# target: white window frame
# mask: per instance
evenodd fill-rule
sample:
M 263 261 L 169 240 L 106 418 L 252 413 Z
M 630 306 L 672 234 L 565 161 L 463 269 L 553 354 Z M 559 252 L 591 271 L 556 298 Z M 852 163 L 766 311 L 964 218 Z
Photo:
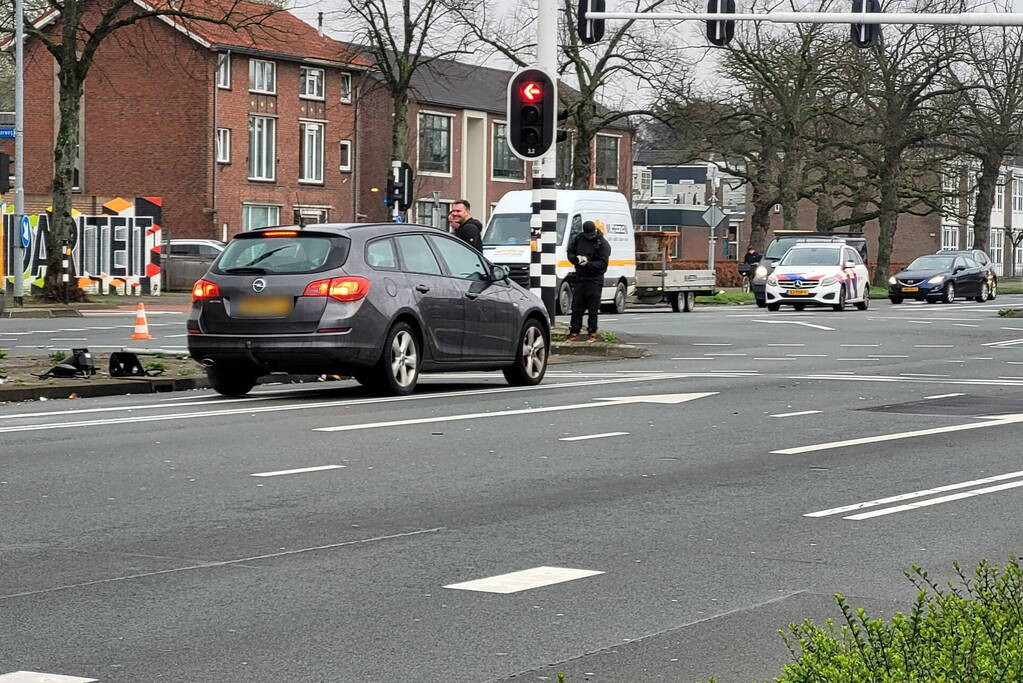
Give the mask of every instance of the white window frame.
M 299 182 L 307 184 L 324 184 L 325 123 L 320 122 L 300 121 L 300 157 Z M 310 146 L 311 139 L 315 146 Z
M 248 177 L 249 181 L 276 182 L 276 131 L 277 121 L 276 117 L 249 115 L 249 158 Z M 257 152 L 260 152 L 269 159 L 263 159 L 262 165 L 257 167 Z M 257 143 L 259 136 L 264 138 L 262 151 L 257 148 Z M 256 131 L 262 121 L 263 131 Z M 269 168 L 269 173 L 264 172 Z
M 1005 229 L 993 227 L 990 230 L 988 254 L 991 259 L 996 275 L 1003 275 L 1004 257 Z
M 1012 180 L 1012 213 L 1023 213 L 1023 178 L 1014 176 Z
M 300 66 L 300 84 L 299 93 L 300 99 L 305 99 L 322 101 L 325 100 L 325 70 L 321 68 L 304 66 Z M 314 88 L 314 92 L 308 92 L 308 87 L 311 82 L 317 84 L 318 88 Z M 314 79 L 310 80 L 310 75 L 315 73 L 319 75 Z
M 610 189 L 617 189 L 622 181 L 621 174 L 621 142 L 622 136 L 602 133 L 598 133 L 594 138 L 593 145 L 593 155 L 594 183 L 595 187 Z M 598 153 L 598 138 L 610 138 L 616 140 L 616 182 L 613 184 L 601 184 L 597 182 L 596 173 L 598 162 L 597 151 Z
M 515 183 L 520 184 L 525 181 L 526 173 L 526 166 L 525 162 L 510 152 L 510 147 L 507 142 L 507 122 L 503 121 L 493 121 L 491 125 L 490 168 L 490 179 L 495 182 Z M 519 176 L 497 176 L 495 172 L 496 170 L 496 152 L 495 148 L 499 139 L 504 139 L 504 143 L 509 149 L 508 153 L 510 158 L 518 161 L 520 166 L 521 172 Z M 500 126 L 504 128 L 505 134 L 498 136 L 498 130 Z
M 351 72 L 342 72 L 339 79 L 340 85 L 340 102 L 343 104 L 351 104 L 353 99 L 353 78 Z
M 249 63 L 249 92 L 259 94 L 276 95 L 276 63 L 272 61 L 250 58 Z M 259 73 L 260 68 L 264 68 L 268 64 L 268 71 L 263 73 Z
M 218 56 L 217 83 L 217 89 L 230 90 L 232 86 L 231 77 L 232 76 L 231 69 L 231 54 L 227 52 L 220 52 Z
M 341 140 L 339 144 L 339 170 L 342 172 L 351 172 L 353 169 L 353 144 L 351 140 Z M 347 158 L 347 163 L 343 163 L 343 158 Z
M 432 199 L 421 199 L 416 202 L 416 210 L 415 219 L 418 224 L 423 225 L 431 225 L 432 217 L 432 211 L 434 203 Z M 441 199 L 438 203 L 441 208 L 441 225 L 432 226 L 444 230 L 448 230 L 447 216 L 450 211 L 454 201 Z M 430 217 L 424 220 L 426 216 Z
M 232 131 L 228 128 L 217 128 L 216 141 L 216 162 L 224 164 L 231 163 L 231 145 Z
M 449 113 L 436 111 L 424 110 L 418 113 L 417 118 L 416 138 L 417 160 L 417 170 L 420 175 L 453 178 L 454 156 L 454 140 L 455 130 L 454 125 L 455 115 Z M 422 170 L 420 167 L 422 156 L 421 142 L 422 138 L 422 116 L 435 116 L 449 118 L 448 164 L 448 172 Z
M 996 188 L 994 206 L 994 211 L 1001 212 L 1005 211 L 1004 210 L 1005 179 L 1004 175 L 999 175 L 996 184 Z
M 942 235 L 941 250 L 959 250 L 959 226 L 947 224 L 942 226 Z
M 242 231 L 248 231 L 262 227 L 266 227 L 280 224 L 280 218 L 281 206 L 277 204 L 243 203 L 242 220 Z M 276 212 L 276 219 L 269 222 L 267 226 L 258 226 L 254 227 L 248 223 L 249 212 L 254 209 L 269 209 L 271 213 Z

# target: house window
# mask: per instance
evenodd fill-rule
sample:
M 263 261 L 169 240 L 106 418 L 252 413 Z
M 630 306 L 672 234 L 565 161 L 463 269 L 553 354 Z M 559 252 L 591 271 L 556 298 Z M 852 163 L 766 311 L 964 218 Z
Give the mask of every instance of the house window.
M 1013 213 L 1018 213 L 1023 212 L 1023 179 L 1019 178 L 1013 178 L 1012 185 L 1012 209 Z
M 619 179 L 619 138 L 605 135 L 597 135 L 595 142 L 595 182 L 596 186 L 617 187 Z
M 1004 229 L 998 228 L 991 228 L 990 232 L 988 252 L 992 262 L 996 275 L 1002 275 L 1004 255 L 1004 241 L 1005 233 Z
M 556 175 L 558 187 L 565 189 L 572 188 L 573 176 L 572 168 L 574 151 L 573 142 L 574 133 L 566 131 L 567 135 L 565 141 L 556 143 L 557 164 Z
M 999 175 L 996 185 L 996 188 L 994 202 L 994 211 L 1004 211 L 1005 178 L 1003 175 Z
M 352 101 L 352 74 L 345 72 L 340 74 L 340 101 L 345 104 L 350 104 Z
M 249 180 L 275 181 L 276 141 L 276 119 L 271 117 L 255 116 L 249 116 Z
M 276 94 L 276 64 L 272 61 L 253 59 L 249 59 L 249 92 L 268 94 Z
M 420 172 L 428 172 L 446 174 L 451 173 L 451 139 L 452 117 L 444 115 L 426 114 L 419 114 L 419 160 L 418 164 Z
M 300 67 L 300 97 L 310 99 L 324 100 L 324 70 L 318 68 Z
M 421 225 L 431 226 L 443 229 L 448 229 L 447 216 L 451 208 L 451 202 L 447 201 L 438 202 L 438 208 L 437 219 L 434 221 L 434 202 L 430 200 L 420 200 L 416 206 L 416 222 Z
M 494 123 L 493 127 L 492 150 L 492 178 L 497 179 L 511 179 L 520 180 L 524 179 L 524 161 L 512 153 L 507 141 L 507 127 L 505 123 Z
M 968 226 L 965 247 L 968 249 L 973 249 L 974 245 L 975 234 L 973 226 Z
M 341 140 L 339 147 L 340 152 L 339 159 L 339 167 L 342 172 L 352 172 L 352 142 L 349 140 Z
M 944 225 L 942 228 L 942 237 L 941 250 L 955 250 L 959 249 L 959 230 L 957 226 L 951 225 Z
M 280 217 L 280 207 L 275 205 L 243 205 L 243 230 L 247 231 L 264 227 L 279 225 Z
M 329 218 L 329 210 L 324 208 L 303 206 L 295 206 L 293 210 L 293 222 L 297 225 L 302 226 L 327 223 Z
M 322 183 L 324 178 L 323 172 L 324 166 L 324 124 L 303 122 L 299 125 L 301 130 L 300 147 L 301 170 L 299 180 L 305 182 L 313 182 Z
M 946 216 L 956 216 L 959 211 L 958 184 L 957 179 L 954 175 L 947 174 L 943 176 L 942 184 L 944 212 Z
M 218 163 L 230 163 L 231 157 L 231 130 L 227 128 L 218 128 L 216 136 L 216 159 Z
M 231 89 L 231 57 L 229 53 L 220 53 L 218 56 L 217 87 L 221 89 Z

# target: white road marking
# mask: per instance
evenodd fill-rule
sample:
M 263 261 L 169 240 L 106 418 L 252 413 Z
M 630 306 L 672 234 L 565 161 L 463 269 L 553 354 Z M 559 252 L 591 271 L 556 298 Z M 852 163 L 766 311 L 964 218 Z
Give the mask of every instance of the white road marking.
M 1020 345 L 1023 344 L 1023 339 L 1013 339 L 1011 340 L 1006 340 L 998 342 L 992 342 L 983 344 L 983 346 L 988 347 L 1001 348 Z
M 919 344 L 913 346 L 916 348 L 954 348 L 954 345 L 948 344 L 949 345 L 941 344 Z
M 980 361 L 993 360 L 993 357 L 968 357 L 968 360 L 976 360 Z
M 1004 416 L 984 422 L 950 426 L 873 436 L 777 450 L 770 452 L 774 454 L 793 455 L 874 443 L 907 439 L 925 436 L 1016 424 L 1023 422 L 1023 415 L 1013 415 L 1011 416 Z
M 724 346 L 722 347 L 732 346 L 732 343 L 694 343 L 693 346 Z
M 1023 386 L 1023 382 L 1008 380 L 982 379 L 963 379 L 915 377 L 905 377 L 878 375 L 841 375 L 836 373 L 822 374 L 791 376 L 787 379 L 806 380 L 839 380 L 873 382 L 896 383 L 900 382 L 913 383 L 925 383 L 949 385 L 996 386 Z
M 347 466 L 341 465 L 326 465 L 322 466 L 318 466 L 286 470 L 268 472 L 256 473 L 249 475 L 255 477 L 270 477 L 321 471 L 345 468 Z
M 770 343 L 766 345 L 769 347 L 805 347 L 805 344 L 797 343 Z
M 962 393 L 947 393 L 949 394 L 944 394 L 928 396 L 924 396 L 922 400 L 929 400 L 947 398 L 956 397 L 966 395 Z
M 787 357 L 796 358 L 825 358 L 828 356 L 825 354 L 786 354 Z
M 1007 327 L 1001 327 L 998 329 L 1002 330 L 1013 331 L 1023 331 L 1023 328 Z
M 542 566 L 534 568 L 481 579 L 446 585 L 444 588 L 462 590 L 503 594 L 508 594 L 603 574 L 605 572 L 600 571 Z
M 703 355 L 710 357 L 720 356 L 724 356 L 743 357 L 749 354 L 743 353 L 713 352 L 715 353 L 707 353 Z
M 916 509 L 977 496 L 1016 488 L 1023 487 L 1023 481 L 1015 481 L 960 493 L 888 508 L 848 516 L 844 518 L 857 521 Z
M 776 418 L 784 418 L 814 414 L 818 414 L 824 412 L 819 410 L 805 410 L 807 411 L 802 411 L 770 415 L 769 417 Z
M 508 387 L 486 388 L 444 393 L 362 399 L 352 399 L 268 406 L 249 406 L 231 409 L 176 413 L 161 415 L 138 416 L 82 421 L 45 423 L 36 425 L 0 426 L 0 433 L 36 431 L 81 427 L 191 419 L 271 412 L 279 412 L 409 401 L 445 399 L 461 396 L 479 396 L 487 394 L 512 393 L 581 386 L 594 386 L 591 381 L 544 384 L 528 387 Z M 609 384 L 642 382 L 693 377 L 688 372 L 656 377 L 638 376 L 613 378 L 602 381 L 602 385 Z
M 817 518 L 852 512 L 870 507 L 875 507 L 901 501 L 924 497 L 939 493 L 967 488 L 990 483 L 1023 477 L 1023 470 L 970 481 L 946 485 L 859 503 L 804 514 L 803 516 Z
M 43 673 L 28 671 L 19 671 L 0 675 L 0 683 L 94 683 L 99 679 L 85 678 L 81 677 L 48 673 Z
M 899 372 L 900 376 L 913 377 L 936 377 L 940 378 L 949 377 L 949 375 L 945 374 L 939 374 L 917 373 L 900 373 Z
M 617 436 L 629 435 L 629 432 L 611 432 L 607 433 L 581 436 L 560 438 L 559 441 L 564 441 L 569 442 L 605 438 Z
M 837 358 L 836 361 L 839 362 L 856 362 L 877 361 L 881 359 L 874 357 L 869 357 L 867 358 Z
M 879 358 L 908 358 L 911 356 L 906 355 L 884 354 L 868 354 L 872 357 Z
M 793 357 L 756 357 L 752 360 L 757 361 L 791 361 L 796 359 Z
M 1023 364 L 1023 361 L 1006 361 L 1007 364 Z
M 905 322 L 912 324 L 928 325 L 935 324 L 931 321 L 923 321 L 913 320 L 909 320 Z
M 768 320 L 756 319 L 755 322 L 770 324 L 787 324 L 798 325 L 821 330 L 828 331 L 834 331 L 835 328 L 799 321 L 781 320 Z
M 676 361 L 680 360 L 685 361 L 694 361 L 698 360 L 700 361 L 713 360 L 713 358 L 699 357 L 674 357 L 670 360 L 676 360 Z
M 976 328 L 980 326 L 975 324 L 953 323 L 952 326 Z
M 48 341 L 58 342 L 61 341 L 88 341 L 88 338 L 50 338 Z
M 341 432 L 414 425 L 512 416 L 537 414 L 603 407 L 611 407 L 624 404 L 639 403 L 677 404 L 714 395 L 718 392 L 704 392 L 706 393 L 673 394 L 607 398 L 601 398 L 594 402 L 537 408 L 529 408 L 431 417 L 336 426 L 330 427 L 314 428 L 313 431 L 328 432 Z
M 874 348 L 883 346 L 880 344 L 841 344 L 840 347 L 853 348 Z

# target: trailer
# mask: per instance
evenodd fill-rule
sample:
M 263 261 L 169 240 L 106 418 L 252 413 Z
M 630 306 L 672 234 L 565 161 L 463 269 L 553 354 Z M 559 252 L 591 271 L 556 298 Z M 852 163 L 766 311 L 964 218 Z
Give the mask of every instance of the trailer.
M 716 278 L 713 270 L 688 270 L 672 268 L 670 255 L 681 233 L 654 231 L 637 231 L 635 235 L 636 243 L 636 278 L 634 297 L 638 303 L 655 304 L 667 301 L 674 312 L 689 312 L 693 310 L 696 296 L 701 295 L 713 296 L 716 291 Z

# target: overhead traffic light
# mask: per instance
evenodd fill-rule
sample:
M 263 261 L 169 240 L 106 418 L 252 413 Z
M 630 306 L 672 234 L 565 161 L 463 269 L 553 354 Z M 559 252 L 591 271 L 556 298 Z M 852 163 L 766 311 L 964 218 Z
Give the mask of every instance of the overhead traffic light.
M 733 39 L 735 30 L 735 21 L 725 20 L 707 20 L 706 25 L 706 33 L 709 41 L 715 46 L 725 46 Z M 707 14 L 736 14 L 736 0 L 708 0 L 707 9 Z
M 507 100 L 507 138 L 509 146 L 515 155 L 525 160 L 532 160 L 542 157 L 549 150 L 555 139 L 557 124 L 558 103 L 556 81 L 544 70 L 537 68 L 524 68 L 515 73 L 509 81 Z
M 403 212 L 408 210 L 411 206 L 413 202 L 413 174 L 412 169 L 408 164 L 403 162 L 400 167 L 398 173 L 399 179 L 396 181 L 392 176 L 388 178 L 387 185 L 387 203 L 391 206 L 397 206 L 399 210 Z
M 577 33 L 581 42 L 588 44 L 593 44 L 599 41 L 603 38 L 605 31 L 605 19 L 587 19 L 585 15 L 587 11 L 600 12 L 604 12 L 606 8 L 605 0 L 578 0 L 577 7 Z
M 871 48 L 876 46 L 881 37 L 882 31 L 881 25 L 875 24 L 851 24 L 851 38 L 853 45 L 859 48 Z M 879 0 L 853 0 L 852 13 L 878 13 L 882 11 Z

